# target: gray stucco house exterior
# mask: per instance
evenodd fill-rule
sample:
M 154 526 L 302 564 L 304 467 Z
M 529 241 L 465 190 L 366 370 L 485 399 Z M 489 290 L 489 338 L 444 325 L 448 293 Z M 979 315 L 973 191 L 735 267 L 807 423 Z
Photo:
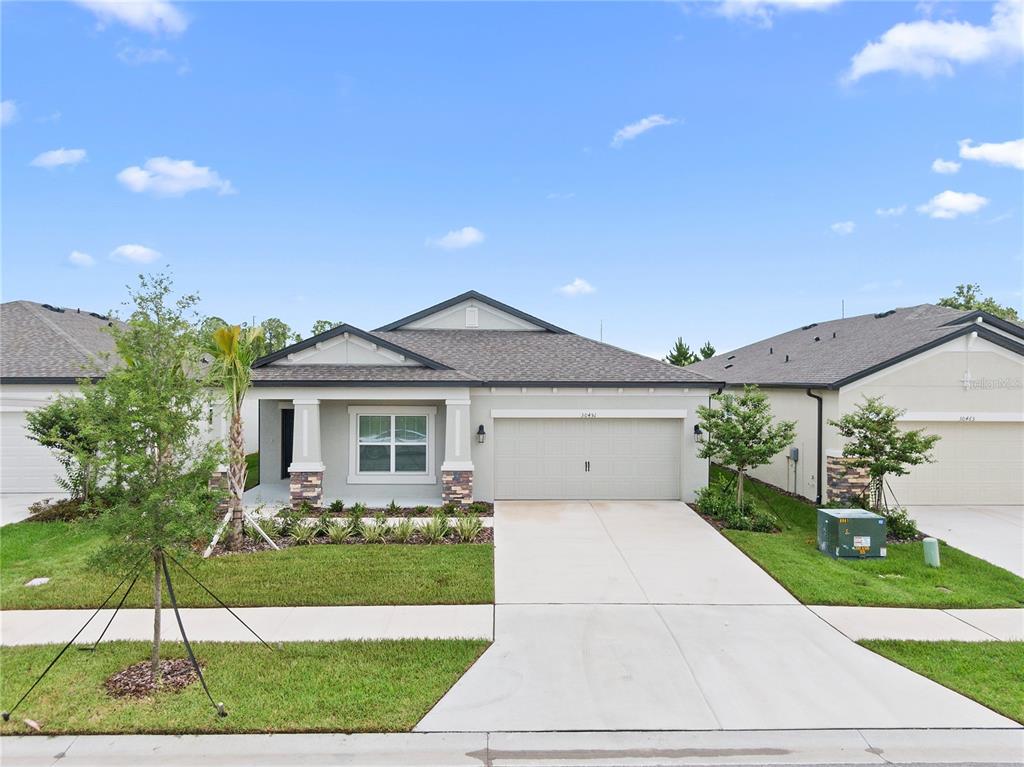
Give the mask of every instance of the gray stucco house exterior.
M 707 462 L 699 458 L 694 438 L 695 408 L 721 385 L 711 378 L 575 334 L 472 290 L 368 332 L 345 323 L 257 361 L 250 396 L 259 401 L 260 486 L 247 494 L 247 503 L 327 504 L 333 500 L 412 504 L 504 499 L 691 499 L 707 480 Z

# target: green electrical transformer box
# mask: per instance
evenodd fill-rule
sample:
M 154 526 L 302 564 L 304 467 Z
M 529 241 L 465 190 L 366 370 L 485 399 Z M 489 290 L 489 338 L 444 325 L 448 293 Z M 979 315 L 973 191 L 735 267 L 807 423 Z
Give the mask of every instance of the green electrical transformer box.
M 877 558 L 886 556 L 886 520 L 880 515 L 860 509 L 818 509 L 817 518 L 817 544 L 820 551 L 834 558 Z

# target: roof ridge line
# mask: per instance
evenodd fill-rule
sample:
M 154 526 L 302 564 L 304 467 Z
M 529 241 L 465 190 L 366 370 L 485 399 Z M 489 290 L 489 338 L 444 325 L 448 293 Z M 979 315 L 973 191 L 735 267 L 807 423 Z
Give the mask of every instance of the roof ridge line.
M 34 314 L 43 322 L 80 352 L 88 359 L 94 359 L 95 355 L 77 340 L 49 318 L 43 314 L 44 310 L 41 305 L 36 304 L 33 302 L 26 302 Z

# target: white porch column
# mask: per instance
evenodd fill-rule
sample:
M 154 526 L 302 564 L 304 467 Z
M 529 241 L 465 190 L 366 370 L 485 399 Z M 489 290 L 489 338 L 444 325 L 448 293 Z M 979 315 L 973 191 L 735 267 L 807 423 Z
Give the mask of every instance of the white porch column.
M 297 507 L 305 503 L 318 508 L 323 502 L 323 491 L 322 486 L 324 469 L 321 454 L 319 399 L 294 399 L 294 420 L 292 462 L 289 467 L 290 481 L 290 495 L 292 507 Z
M 442 500 L 446 503 L 468 504 L 473 501 L 472 486 L 474 469 L 471 457 L 471 451 L 473 432 L 470 420 L 470 399 L 446 399 L 445 453 L 441 468 L 442 478 Z

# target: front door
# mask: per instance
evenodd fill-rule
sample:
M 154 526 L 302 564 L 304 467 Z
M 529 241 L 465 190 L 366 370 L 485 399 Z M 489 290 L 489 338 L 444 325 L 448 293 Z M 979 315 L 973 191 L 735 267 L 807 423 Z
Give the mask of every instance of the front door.
M 294 409 L 282 409 L 281 411 L 281 478 L 285 479 L 289 477 L 289 467 L 292 463 L 293 451 L 294 417 Z

